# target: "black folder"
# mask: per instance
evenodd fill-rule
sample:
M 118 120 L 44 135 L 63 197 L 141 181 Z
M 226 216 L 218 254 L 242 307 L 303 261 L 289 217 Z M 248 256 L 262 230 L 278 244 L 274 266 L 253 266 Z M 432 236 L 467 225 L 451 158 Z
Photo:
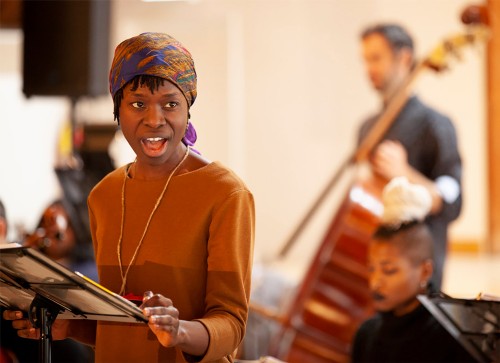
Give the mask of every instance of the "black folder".
M 434 296 L 418 295 L 419 300 L 444 328 L 466 349 L 473 358 L 482 363 L 500 362 L 500 301 L 492 298 L 472 299 L 459 299 L 450 297 L 441 293 Z
M 134 323 L 147 323 L 147 319 L 135 304 L 102 286 L 96 282 L 81 274 L 74 272 L 49 258 L 37 250 L 13 243 L 0 246 L 0 306 L 9 309 L 20 310 L 28 312 L 35 298 L 43 300 L 58 310 L 58 317 L 64 319 L 84 319 L 112 321 Z

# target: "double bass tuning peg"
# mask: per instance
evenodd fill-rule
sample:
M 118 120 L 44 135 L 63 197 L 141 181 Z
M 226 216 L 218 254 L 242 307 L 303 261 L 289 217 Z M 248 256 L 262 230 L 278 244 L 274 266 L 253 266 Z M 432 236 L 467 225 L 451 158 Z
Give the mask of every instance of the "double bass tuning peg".
M 461 19 L 464 24 L 469 25 L 479 25 L 479 24 L 489 26 L 489 17 L 488 10 L 486 5 L 473 5 L 466 7 L 463 11 L 461 15 Z

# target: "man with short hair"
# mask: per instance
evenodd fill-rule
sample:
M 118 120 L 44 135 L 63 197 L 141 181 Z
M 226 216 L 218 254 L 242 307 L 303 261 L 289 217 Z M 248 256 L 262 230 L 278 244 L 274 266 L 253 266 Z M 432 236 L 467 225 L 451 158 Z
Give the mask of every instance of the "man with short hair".
M 432 196 L 432 207 L 426 221 L 433 235 L 435 246 L 435 265 L 432 283 L 436 289 L 441 289 L 444 262 L 446 254 L 448 237 L 447 233 L 448 225 L 459 216 L 462 204 L 461 185 L 462 166 L 457 144 L 456 129 L 449 118 L 426 105 L 417 96 L 411 95 L 382 139 L 370 155 L 369 161 L 374 173 L 388 181 L 399 176 L 406 176 L 410 182 L 425 186 Z M 361 35 L 362 55 L 369 80 L 382 99 L 382 110 L 364 122 L 359 131 L 359 143 L 364 139 L 392 99 L 399 92 L 410 75 L 415 64 L 413 39 L 405 29 L 397 24 L 378 24 L 364 30 Z

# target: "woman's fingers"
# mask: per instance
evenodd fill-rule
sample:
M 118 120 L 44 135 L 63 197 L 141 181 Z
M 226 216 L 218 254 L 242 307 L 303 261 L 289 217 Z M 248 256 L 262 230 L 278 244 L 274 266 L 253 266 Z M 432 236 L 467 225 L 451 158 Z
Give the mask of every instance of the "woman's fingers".
M 35 339 L 39 339 L 39 330 L 32 327 L 30 327 L 30 328 L 18 330 L 17 332 L 18 336 L 23 337 L 21 338 Z
M 9 310 L 4 310 L 2 316 L 5 320 L 16 320 L 21 319 L 23 318 L 23 314 L 21 311 Z
M 143 303 L 141 306 L 141 308 L 160 306 L 168 307 L 173 305 L 172 300 L 163 296 L 164 295 L 158 294 L 154 294 L 150 291 L 144 292 Z
M 12 325 L 14 329 L 19 330 L 24 329 L 28 329 L 33 327 L 31 323 L 28 319 L 20 319 L 12 321 Z
M 157 325 L 170 325 L 170 326 L 179 324 L 178 323 L 178 318 L 171 315 L 151 315 L 149 321 L 154 324 Z
M 2 314 L 2 318 L 6 320 L 12 321 L 13 328 L 17 331 L 17 335 L 24 338 L 37 339 L 39 338 L 39 333 L 38 329 L 35 329 L 29 320 L 23 317 L 23 311 L 8 310 L 4 310 Z

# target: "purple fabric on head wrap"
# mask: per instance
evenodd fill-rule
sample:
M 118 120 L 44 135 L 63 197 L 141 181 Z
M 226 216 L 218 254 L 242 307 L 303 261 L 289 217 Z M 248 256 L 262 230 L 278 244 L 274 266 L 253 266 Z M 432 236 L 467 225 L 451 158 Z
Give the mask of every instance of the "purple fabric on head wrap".
M 160 77 L 169 81 L 178 87 L 185 97 L 190 108 L 196 99 L 197 93 L 196 87 L 197 79 L 193 60 L 188 50 L 179 42 L 169 35 L 161 33 L 143 33 L 137 36 L 130 38 L 120 43 L 116 48 L 109 75 L 110 93 L 114 99 L 115 93 L 135 77 L 141 75 L 148 75 Z M 186 145 L 193 146 L 197 138 L 196 132 L 191 122 L 189 122 L 183 141 Z

